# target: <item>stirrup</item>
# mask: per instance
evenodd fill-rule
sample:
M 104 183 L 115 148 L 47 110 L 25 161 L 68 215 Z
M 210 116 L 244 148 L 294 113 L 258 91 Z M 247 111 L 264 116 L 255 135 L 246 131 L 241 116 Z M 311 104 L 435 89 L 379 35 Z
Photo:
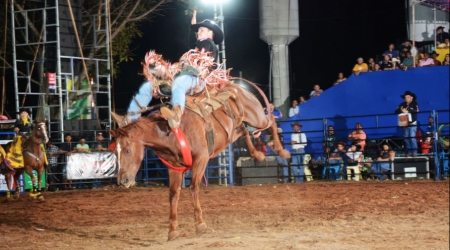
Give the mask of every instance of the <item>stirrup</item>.
M 166 107 L 161 107 L 160 111 L 162 116 L 166 118 L 168 121 L 170 127 L 175 129 L 179 127 L 180 125 L 180 120 L 181 120 L 178 113 L 177 112 Z M 179 110 L 178 112 L 180 112 Z M 181 117 L 181 114 L 180 115 Z
M 115 112 L 111 112 L 111 116 L 116 123 L 117 123 L 119 127 L 122 127 L 127 125 L 131 123 L 130 119 L 126 116 L 117 115 Z

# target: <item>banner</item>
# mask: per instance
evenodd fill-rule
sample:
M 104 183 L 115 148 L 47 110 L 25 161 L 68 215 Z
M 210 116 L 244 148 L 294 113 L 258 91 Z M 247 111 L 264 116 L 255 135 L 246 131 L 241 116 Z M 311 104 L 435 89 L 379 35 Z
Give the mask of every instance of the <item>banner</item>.
M 50 73 L 49 71 L 48 76 L 49 91 L 50 90 L 55 90 L 56 88 L 56 73 Z
M 8 190 L 6 182 L 5 177 L 4 175 L 0 174 L 0 193 L 5 192 Z M 12 185 L 11 191 L 15 191 L 16 189 L 14 178 L 14 174 L 16 173 L 12 173 L 11 178 L 11 187 Z M 19 180 L 19 184 L 21 189 L 21 193 L 23 193 L 23 176 L 21 176 Z
M 23 177 L 24 175 L 24 186 L 25 190 L 29 190 L 33 188 L 32 180 L 28 174 L 24 172 Z M 41 176 L 41 189 L 45 189 L 46 187 L 46 170 L 44 170 Z M 37 172 L 36 170 L 32 170 L 33 177 L 34 176 L 36 176 L 37 179 Z
M 88 179 L 109 178 L 116 177 L 117 171 L 117 160 L 115 154 L 109 151 L 107 152 L 78 153 L 73 153 L 67 157 L 67 178 L 71 180 L 84 179 Z

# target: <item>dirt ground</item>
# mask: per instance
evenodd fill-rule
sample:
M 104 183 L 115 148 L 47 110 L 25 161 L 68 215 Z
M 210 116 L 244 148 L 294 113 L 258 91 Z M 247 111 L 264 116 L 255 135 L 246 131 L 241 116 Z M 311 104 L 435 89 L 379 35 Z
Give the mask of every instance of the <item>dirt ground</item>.
M 19 200 L 6 202 L 4 196 L 0 198 L 0 241 L 3 249 L 231 249 L 438 249 L 449 249 L 449 182 L 417 181 L 392 182 L 356 182 L 289 184 L 225 187 L 210 186 L 201 188 L 201 198 L 205 221 L 209 227 L 206 233 L 200 236 L 195 235 L 192 206 L 188 188 L 182 188 L 179 210 L 179 227 L 180 237 L 175 241 L 167 242 L 168 220 L 168 188 L 135 188 L 126 190 L 109 187 L 93 190 L 61 191 L 45 194 L 46 201 L 39 202 L 30 198 L 25 194 Z

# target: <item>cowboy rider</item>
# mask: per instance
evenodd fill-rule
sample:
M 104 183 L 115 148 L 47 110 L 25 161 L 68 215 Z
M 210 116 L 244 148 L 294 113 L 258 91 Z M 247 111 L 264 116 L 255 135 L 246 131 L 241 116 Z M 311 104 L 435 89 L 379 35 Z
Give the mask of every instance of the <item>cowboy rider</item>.
M 176 129 L 179 125 L 181 116 L 184 110 L 186 97 L 184 96 L 187 94 L 196 94 L 200 92 L 204 89 L 206 82 L 199 79 L 197 76 L 189 74 L 180 74 L 172 81 L 171 94 L 171 101 L 173 108 L 172 110 L 165 107 L 161 107 L 161 114 L 168 119 L 169 126 Z M 220 44 L 223 40 L 223 33 L 219 26 L 213 22 L 207 19 L 200 23 L 196 23 L 196 12 L 194 9 L 191 24 L 191 30 L 197 31 L 197 37 L 196 48 L 206 52 L 210 52 L 216 63 L 218 60 L 218 49 L 216 44 Z M 147 81 L 142 84 L 134 98 L 130 103 L 127 112 L 132 113 L 140 110 L 140 106 L 145 107 L 149 104 L 153 97 L 158 98 L 163 91 L 159 90 L 154 90 L 151 82 Z M 114 113 L 112 113 L 113 119 L 118 123 L 119 127 L 128 124 L 140 117 L 140 114 L 134 114 L 128 117 L 121 117 Z
M 17 119 L 14 125 L 14 132 L 18 134 L 22 134 L 26 135 L 31 133 L 31 126 L 32 124 L 29 117 L 29 113 L 28 110 L 24 109 L 21 109 L 19 115 L 20 113 L 20 115 L 19 119 Z

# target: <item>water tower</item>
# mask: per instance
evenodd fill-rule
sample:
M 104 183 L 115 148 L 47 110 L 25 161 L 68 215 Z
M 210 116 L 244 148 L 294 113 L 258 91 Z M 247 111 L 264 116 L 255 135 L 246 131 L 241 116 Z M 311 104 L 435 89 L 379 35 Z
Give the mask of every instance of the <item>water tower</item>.
M 290 90 L 289 83 L 289 50 L 288 45 L 299 36 L 298 0 L 259 0 L 260 34 L 260 38 L 269 44 L 270 50 L 272 83 L 271 85 L 273 92 L 269 95 L 275 106 L 279 108 L 283 113 L 283 117 L 288 117 L 288 111 L 290 106 L 289 95 Z

